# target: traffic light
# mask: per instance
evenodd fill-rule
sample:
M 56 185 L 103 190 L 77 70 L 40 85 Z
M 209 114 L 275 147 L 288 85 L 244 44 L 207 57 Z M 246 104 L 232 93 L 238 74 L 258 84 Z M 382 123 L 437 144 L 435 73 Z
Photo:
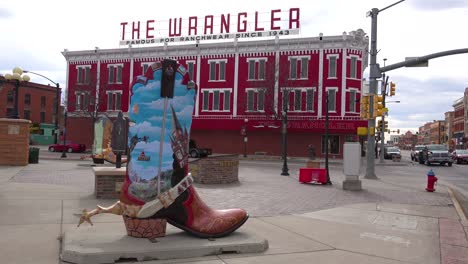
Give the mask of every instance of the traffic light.
M 382 128 L 382 120 L 378 120 L 378 124 L 377 129 L 378 132 L 385 131 L 387 131 L 388 125 L 388 121 L 384 121 L 384 125 Z
M 378 95 L 374 95 L 373 98 L 373 118 L 375 118 L 379 116 L 383 116 L 384 113 L 383 108 L 383 97 Z
M 361 109 L 360 115 L 362 119 L 368 119 L 370 118 L 370 114 L 369 110 L 370 110 L 369 102 L 369 97 L 368 95 L 364 95 L 361 100 L 360 107 L 360 111 Z
M 396 83 L 390 82 L 390 94 L 388 95 L 393 96 L 395 95 L 395 89 L 396 91 L 395 84 Z

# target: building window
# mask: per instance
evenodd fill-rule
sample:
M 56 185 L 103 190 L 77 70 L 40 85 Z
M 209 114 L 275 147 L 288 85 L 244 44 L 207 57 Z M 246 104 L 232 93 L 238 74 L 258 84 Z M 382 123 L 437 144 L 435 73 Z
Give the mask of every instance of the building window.
M 219 64 L 219 80 L 225 80 L 225 66 L 226 62 L 224 61 L 220 61 Z
M 76 66 L 77 72 L 77 84 L 89 84 L 90 82 L 90 72 L 91 66 L 89 65 L 78 65 L 80 66 Z
M 46 98 L 45 96 L 41 96 L 41 111 L 45 111 L 46 107 Z
M 210 71 L 209 80 L 216 80 L 216 62 L 212 61 L 209 63 L 210 67 Z
M 194 80 L 194 68 L 195 62 L 193 61 L 187 61 L 187 68 L 190 79 L 190 80 Z
M 225 81 L 226 68 L 226 64 L 227 60 L 225 59 L 221 60 L 209 60 L 208 63 L 210 68 L 209 73 L 209 80 L 212 81 Z
M 8 108 L 7 107 L 6 112 L 7 117 L 11 118 L 12 116 L 13 118 L 14 113 L 14 109 L 12 108 Z
M 14 92 L 15 91 L 12 90 L 8 91 L 7 96 L 7 103 L 13 103 L 14 101 Z
M 213 94 L 214 95 L 213 102 L 213 106 L 212 110 L 220 110 L 219 107 L 220 96 L 220 92 L 218 91 L 214 91 Z
M 282 106 L 282 111 L 287 111 L 289 110 L 290 98 L 290 90 L 286 89 L 283 89 Z
M 201 109 L 205 110 L 208 110 L 209 108 L 209 91 L 203 91 L 203 108 Z
M 224 91 L 224 108 L 222 109 L 227 110 L 231 111 L 230 110 L 230 102 L 231 92 L 229 91 Z
M 258 63 L 258 79 L 260 80 L 264 80 L 265 78 L 265 71 L 266 63 L 266 59 L 262 60 L 259 60 Z
M 29 94 L 25 94 L 24 101 L 25 106 L 30 106 L 31 102 L 31 95 Z
M 114 83 L 118 83 L 118 84 L 122 83 L 122 76 L 123 64 L 112 64 L 108 65 L 108 83 L 110 84 Z
M 45 113 L 46 112 L 42 111 L 40 113 L 40 123 L 45 123 Z
M 301 79 L 307 79 L 308 77 L 308 66 L 309 58 L 307 57 L 302 57 L 301 60 Z
M 340 152 L 340 147 L 339 149 L 340 143 L 340 137 L 337 135 L 329 135 L 328 138 L 328 150 L 329 154 L 339 154 Z M 321 146 L 321 150 L 322 154 L 325 154 L 327 152 L 325 151 L 326 145 L 326 139 L 325 135 L 322 135 L 322 138 L 321 142 L 322 142 Z
M 356 112 L 356 90 L 350 90 L 349 93 L 349 112 Z
M 251 58 L 247 59 L 248 63 L 248 79 L 251 80 L 265 80 L 265 70 L 267 58 Z
M 254 94 L 255 96 L 254 90 L 247 90 L 247 111 L 254 111 Z
M 254 80 L 255 78 L 255 60 L 249 60 L 248 65 L 248 73 L 249 71 L 248 79 L 250 80 Z
M 231 90 L 232 89 L 229 88 L 225 89 L 207 89 L 202 91 L 203 96 L 202 109 L 204 111 L 222 111 L 226 112 L 230 111 L 230 107 L 231 105 L 230 101 L 231 95 Z M 212 94 L 212 99 L 210 102 L 210 94 Z
M 30 120 L 30 110 L 26 109 L 25 108 L 23 118 L 26 119 Z
M 336 112 L 336 89 L 327 89 L 328 101 L 328 112 Z
M 350 69 L 350 77 L 356 79 L 357 77 L 357 57 L 352 56 L 351 58 Z
M 142 75 L 145 75 L 148 69 L 151 65 L 152 64 L 154 63 L 152 62 L 148 62 L 150 63 L 144 63 L 140 64 L 142 65 Z
M 292 57 L 289 57 L 290 65 L 290 79 L 299 79 L 297 78 L 303 79 L 307 79 L 308 77 L 308 65 L 310 58 L 310 56 L 296 56 Z
M 265 93 L 265 89 L 263 88 L 250 88 L 246 90 L 247 96 L 247 111 L 252 111 L 250 112 L 257 111 L 262 112 L 264 111 Z
M 313 111 L 314 109 L 314 90 L 312 89 L 307 89 L 306 92 L 306 111 Z
M 328 78 L 336 78 L 337 76 L 337 55 L 329 55 L 327 56 L 329 65 L 328 70 Z
M 88 110 L 89 102 L 89 94 L 86 92 L 77 92 L 75 93 L 76 97 L 75 108 L 77 111 L 82 110 Z
M 302 91 L 300 90 L 294 90 L 294 111 L 301 111 L 302 102 L 301 99 L 302 95 Z
M 265 89 L 258 89 L 257 92 L 257 110 L 260 111 L 264 111 L 265 92 Z
M 120 91 L 107 91 L 107 109 L 108 111 L 113 110 L 121 110 L 121 96 L 122 92 Z
M 295 58 L 290 58 L 290 79 L 297 79 L 297 59 Z

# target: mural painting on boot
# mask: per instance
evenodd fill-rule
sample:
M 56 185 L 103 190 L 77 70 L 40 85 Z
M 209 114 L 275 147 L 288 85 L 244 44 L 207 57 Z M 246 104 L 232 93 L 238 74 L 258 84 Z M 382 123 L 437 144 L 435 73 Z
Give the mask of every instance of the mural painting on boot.
M 120 201 L 107 208 L 99 207 L 89 212 L 84 209 L 79 225 L 85 221 L 91 223 L 91 216 L 101 213 L 123 214 L 127 229 L 127 233 L 131 236 L 152 238 L 165 235 L 165 221 L 198 237 L 220 237 L 228 235 L 243 225 L 248 218 L 248 214 L 242 209 L 214 210 L 208 207 L 200 198 L 192 185 L 193 181 L 189 172 L 188 159 L 189 137 L 196 92 L 194 83 L 189 80 L 189 76 L 184 67 L 173 60 L 168 60 L 153 63 L 144 76 L 138 76 L 132 88 L 131 102 L 129 114 L 130 123 L 128 137 L 128 161 L 125 181 L 122 187 Z

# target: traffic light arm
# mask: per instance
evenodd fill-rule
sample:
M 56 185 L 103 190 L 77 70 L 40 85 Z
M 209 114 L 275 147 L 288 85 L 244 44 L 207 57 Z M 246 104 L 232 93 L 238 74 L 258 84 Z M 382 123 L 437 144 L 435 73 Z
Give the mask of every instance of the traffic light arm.
M 417 65 L 426 62 L 431 59 L 452 55 L 468 53 L 468 48 L 465 48 L 461 49 L 457 49 L 439 52 L 419 57 L 417 57 L 397 63 L 382 67 L 383 68 L 377 67 L 380 74 L 384 73 L 385 72 L 403 67 L 408 67 Z

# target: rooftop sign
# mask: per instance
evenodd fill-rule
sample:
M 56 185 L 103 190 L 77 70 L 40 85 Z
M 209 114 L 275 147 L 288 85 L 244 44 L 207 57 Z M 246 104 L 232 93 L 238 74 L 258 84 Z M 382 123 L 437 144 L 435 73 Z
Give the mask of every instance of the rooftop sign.
M 300 8 L 291 8 L 285 12 L 280 9 L 271 10 L 270 12 L 262 13 L 257 12 L 250 14 L 243 12 L 235 14 L 222 14 L 218 16 L 208 15 L 203 17 L 193 16 L 186 18 L 172 18 L 167 21 L 157 21 L 153 19 L 144 21 L 121 22 L 121 36 L 120 45 L 147 44 L 156 44 L 160 43 L 192 41 L 229 39 L 240 38 L 269 37 L 298 34 L 300 27 Z M 155 36 L 157 31 L 159 36 Z

